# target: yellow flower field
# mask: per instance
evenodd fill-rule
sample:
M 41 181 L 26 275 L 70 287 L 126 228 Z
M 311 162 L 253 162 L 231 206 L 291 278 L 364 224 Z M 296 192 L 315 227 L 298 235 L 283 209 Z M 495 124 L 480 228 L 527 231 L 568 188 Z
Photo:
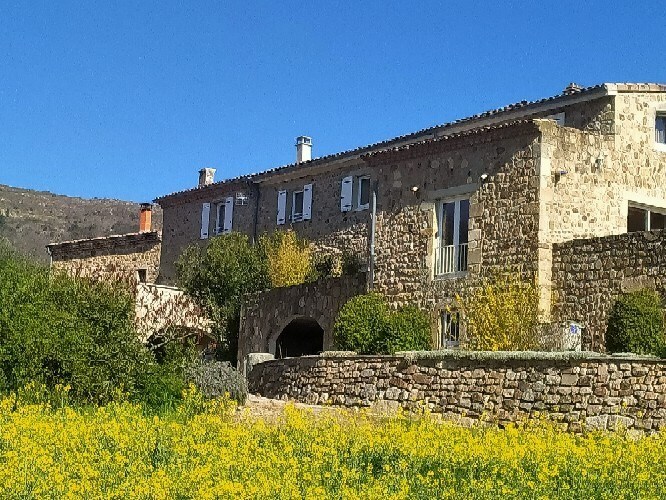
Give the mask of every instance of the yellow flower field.
M 412 420 L 400 417 L 385 419 L 350 413 L 318 416 L 289 407 L 276 423 L 240 417 L 229 403 L 204 404 L 190 396 L 180 410 L 164 417 L 144 416 L 140 407 L 125 402 L 89 409 L 52 409 L 45 405 L 20 405 L 13 396 L 0 400 L 0 498 L 412 498 L 663 498 L 666 491 L 666 437 L 661 435 L 636 440 L 620 435 L 606 434 L 570 435 L 543 424 L 525 429 L 463 428 L 426 417 Z

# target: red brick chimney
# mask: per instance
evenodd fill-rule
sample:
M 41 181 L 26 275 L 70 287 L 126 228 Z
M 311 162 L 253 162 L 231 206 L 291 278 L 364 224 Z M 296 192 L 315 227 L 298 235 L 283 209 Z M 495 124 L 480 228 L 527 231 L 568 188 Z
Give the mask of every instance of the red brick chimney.
M 151 230 L 152 203 L 141 203 L 140 206 L 139 232 L 150 232 Z

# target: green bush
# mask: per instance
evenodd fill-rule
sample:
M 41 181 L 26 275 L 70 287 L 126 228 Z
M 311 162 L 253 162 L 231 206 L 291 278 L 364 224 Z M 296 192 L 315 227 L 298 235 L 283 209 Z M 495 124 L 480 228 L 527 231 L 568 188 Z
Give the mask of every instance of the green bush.
M 0 252 L 0 391 L 16 391 L 31 383 L 43 384 L 50 390 L 61 384 L 70 386 L 72 400 L 81 402 L 102 403 L 109 401 L 120 391 L 132 395 L 137 393 L 137 379 L 152 356 L 139 341 L 134 326 L 134 304 L 132 298 L 119 287 L 104 283 L 95 284 L 61 275 L 51 275 L 47 269 L 30 263 L 4 250 Z
M 606 337 L 606 348 L 611 352 L 631 352 L 639 354 L 646 354 L 663 355 L 665 346 L 664 329 L 664 315 L 660 296 L 657 292 L 647 289 L 637 291 L 620 295 L 614 304 L 609 316 Z
M 186 249 L 177 262 L 178 283 L 204 309 L 214 325 L 214 333 L 219 340 L 218 344 L 219 348 L 218 354 L 221 359 L 236 363 L 239 319 L 241 299 L 244 294 L 270 288 L 270 283 L 267 260 L 261 248 L 252 245 L 246 235 L 234 232 L 211 238 L 206 246 L 192 245 Z
M 385 299 L 382 295 L 375 293 L 371 293 L 352 298 L 341 309 L 335 321 L 333 332 L 336 348 L 345 351 L 355 351 L 361 354 L 390 354 L 402 350 L 421 350 L 431 348 L 432 343 L 431 338 L 430 322 L 426 314 L 417 308 L 410 306 L 400 309 L 396 312 L 391 312 Z
M 195 385 L 195 386 L 205 397 L 210 398 L 222 397 L 226 395 L 242 404 L 246 401 L 248 393 L 247 383 L 245 379 L 238 370 L 232 367 L 230 363 L 217 361 L 198 361 L 187 368 L 186 372 L 187 380 Z
M 421 310 L 413 306 L 407 306 L 390 315 L 387 322 L 384 338 L 384 352 L 392 354 L 398 351 L 410 351 L 427 350 L 432 347 L 431 325 L 428 316 Z
M 374 293 L 359 295 L 349 300 L 340 310 L 335 322 L 333 332 L 336 348 L 340 350 L 355 351 L 361 354 L 376 354 L 383 350 L 383 344 L 389 310 L 385 300 L 380 294 Z

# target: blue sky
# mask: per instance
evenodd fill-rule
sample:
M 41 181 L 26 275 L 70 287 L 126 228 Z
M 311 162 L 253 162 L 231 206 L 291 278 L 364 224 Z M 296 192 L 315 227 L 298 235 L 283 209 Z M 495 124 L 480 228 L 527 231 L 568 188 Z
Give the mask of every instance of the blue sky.
M 658 2 L 518 2 L 423 1 L 305 2 L 214 2 L 124 1 L 92 2 L 1 0 L 0 5 L 0 183 L 84 197 L 107 197 L 143 201 L 195 185 L 200 167 L 217 167 L 217 180 L 293 162 L 295 136 L 312 135 L 315 157 L 352 148 L 525 99 L 530 100 L 558 93 L 572 80 L 585 86 L 606 81 L 666 81 L 666 9 Z

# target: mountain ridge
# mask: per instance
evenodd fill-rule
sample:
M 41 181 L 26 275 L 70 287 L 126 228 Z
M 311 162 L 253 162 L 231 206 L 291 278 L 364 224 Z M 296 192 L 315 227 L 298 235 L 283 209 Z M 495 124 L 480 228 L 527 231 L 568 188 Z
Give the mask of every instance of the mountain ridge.
M 0 184 L 0 239 L 4 239 L 16 250 L 34 260 L 47 263 L 49 259 L 45 246 L 49 243 L 137 232 L 139 227 L 139 203 L 105 198 L 83 198 L 56 194 L 49 191 L 39 191 Z M 152 230 L 162 231 L 162 213 L 159 206 L 153 205 Z

